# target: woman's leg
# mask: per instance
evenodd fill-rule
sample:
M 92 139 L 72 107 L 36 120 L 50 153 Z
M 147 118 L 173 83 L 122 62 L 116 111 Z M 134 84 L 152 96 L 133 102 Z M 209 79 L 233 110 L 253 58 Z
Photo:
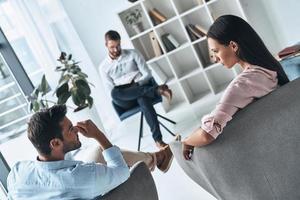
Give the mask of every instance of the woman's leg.
M 143 161 L 151 170 L 155 168 L 156 162 L 156 158 L 155 153 L 147 153 L 134 151 L 124 150 L 121 149 L 121 152 L 125 161 L 129 167 L 133 166 L 136 162 Z M 78 154 L 75 158 L 83 161 L 84 162 L 93 162 L 106 164 L 106 163 L 102 154 L 102 150 L 101 150 L 100 146 L 94 146 L 84 150 Z
M 121 152 L 125 161 L 129 167 L 133 166 L 136 162 L 143 161 L 152 172 L 154 170 L 156 166 L 165 173 L 169 168 L 172 162 L 173 155 L 169 147 L 166 148 L 157 152 L 151 153 L 147 153 L 139 151 L 140 152 L 136 151 L 122 150 L 121 148 Z M 75 158 L 81 160 L 85 162 L 94 162 L 106 164 L 105 160 L 104 160 L 100 146 L 94 146 L 80 152 Z

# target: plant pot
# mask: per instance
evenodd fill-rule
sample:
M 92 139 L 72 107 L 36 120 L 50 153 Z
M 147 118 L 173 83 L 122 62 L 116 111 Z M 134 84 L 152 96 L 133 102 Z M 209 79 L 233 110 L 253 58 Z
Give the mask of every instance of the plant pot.
M 132 25 L 132 27 L 136 34 L 138 34 L 144 31 L 143 23 L 142 22 L 138 22 L 138 23 Z

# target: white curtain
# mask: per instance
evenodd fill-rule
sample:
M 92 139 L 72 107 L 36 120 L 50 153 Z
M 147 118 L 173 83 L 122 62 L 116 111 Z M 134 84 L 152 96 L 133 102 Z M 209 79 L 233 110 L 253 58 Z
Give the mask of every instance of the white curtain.
M 60 51 L 65 51 L 68 53 L 72 53 L 74 59 L 81 61 L 80 65 L 83 71 L 89 76 L 88 79 L 96 87 L 91 87 L 94 104 L 93 108 L 89 110 L 89 114 L 94 121 L 103 129 L 102 121 L 104 122 L 106 131 L 111 133 L 112 127 L 114 127 L 117 118 L 112 119 L 111 114 L 112 114 L 111 107 L 107 112 L 108 103 L 106 97 L 102 96 L 104 93 L 96 67 L 92 63 L 81 41 L 63 7 L 59 0 L 11 0 L 3 2 L 5 13 L 13 25 L 15 29 L 25 37 L 30 48 L 37 62 L 41 67 L 45 73 L 51 87 L 55 88 L 59 77 L 59 73 L 54 71 Z M 4 31 L 9 39 L 10 36 L 13 41 L 13 34 L 10 34 Z M 76 114 L 78 119 L 80 114 Z M 100 116 L 102 120 L 98 117 Z

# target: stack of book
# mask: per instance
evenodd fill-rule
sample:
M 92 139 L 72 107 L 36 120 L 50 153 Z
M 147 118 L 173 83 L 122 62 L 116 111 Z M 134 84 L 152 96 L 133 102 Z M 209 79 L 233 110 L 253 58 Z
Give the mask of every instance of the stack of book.
M 196 25 L 192 24 L 188 24 L 187 26 L 186 24 L 186 29 L 192 41 L 196 40 L 202 37 L 206 36 L 207 32 L 208 31 L 199 25 L 197 23 Z
M 155 8 L 149 11 L 149 15 L 154 25 L 160 24 L 161 23 L 167 20 L 166 16 L 165 16 Z
M 174 38 L 174 36 L 168 33 L 164 34 L 161 37 L 161 39 L 167 51 L 168 52 L 173 50 L 180 46 L 179 42 Z

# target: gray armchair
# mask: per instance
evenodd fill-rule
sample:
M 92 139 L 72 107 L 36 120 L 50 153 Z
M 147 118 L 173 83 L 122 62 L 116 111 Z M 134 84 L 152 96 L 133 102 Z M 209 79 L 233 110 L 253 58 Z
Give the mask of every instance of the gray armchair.
M 182 155 L 181 144 L 177 142 L 170 145 L 176 159 L 187 175 L 208 192 L 218 199 L 227 200 L 264 200 L 279 199 L 291 200 L 300 199 L 300 161 L 299 157 L 300 153 L 300 78 L 299 78 L 285 85 L 268 95 L 258 100 L 237 113 L 219 137 L 212 144 L 199 148 L 195 148 L 194 154 L 191 161 L 185 161 Z

